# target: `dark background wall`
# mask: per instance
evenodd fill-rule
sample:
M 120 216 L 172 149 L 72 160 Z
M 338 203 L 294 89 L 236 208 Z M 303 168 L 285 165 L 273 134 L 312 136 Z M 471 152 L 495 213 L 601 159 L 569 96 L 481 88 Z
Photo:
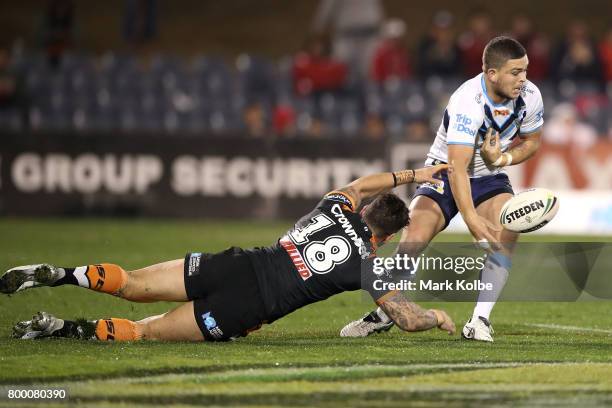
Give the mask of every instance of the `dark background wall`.
M 165 51 L 185 55 L 205 53 L 233 56 L 244 51 L 276 57 L 291 53 L 300 47 L 311 25 L 318 1 L 310 0 L 203 0 L 160 0 L 159 5 L 159 38 L 138 51 L 143 52 Z M 555 1 L 521 0 L 491 2 L 477 1 L 461 2 L 452 0 L 427 1 L 383 0 L 387 16 L 403 18 L 407 23 L 407 39 L 410 45 L 425 31 L 434 12 L 443 9 L 451 11 L 457 19 L 456 29 L 461 30 L 465 25 L 466 18 L 473 9 L 481 7 L 492 13 L 496 26 L 501 30 L 508 28 L 510 16 L 520 12 L 526 13 L 537 22 L 538 29 L 551 34 L 553 38 L 562 34 L 569 21 L 578 17 L 586 20 L 595 35 L 601 35 L 612 22 L 612 0 L 559 0 Z M 100 53 L 108 49 L 119 50 L 126 47 L 121 37 L 121 20 L 124 8 L 124 0 L 91 1 L 77 0 L 76 4 L 80 48 Z M 22 37 L 28 47 L 36 44 L 36 30 L 45 2 L 40 0 L 28 0 L 8 1 L 0 1 L 0 39 L 8 42 Z

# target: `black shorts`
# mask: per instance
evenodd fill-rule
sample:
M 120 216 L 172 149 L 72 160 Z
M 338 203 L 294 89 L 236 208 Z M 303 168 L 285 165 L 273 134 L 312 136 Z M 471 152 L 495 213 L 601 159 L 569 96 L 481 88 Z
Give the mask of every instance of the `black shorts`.
M 239 248 L 233 247 L 215 254 L 201 253 L 188 253 L 185 258 L 184 271 L 184 277 L 186 292 L 189 299 L 194 301 L 194 312 L 196 321 L 207 341 L 225 341 L 238 337 L 246 336 L 249 332 L 258 329 L 265 320 L 265 312 L 255 273 L 251 262 L 243 250 Z

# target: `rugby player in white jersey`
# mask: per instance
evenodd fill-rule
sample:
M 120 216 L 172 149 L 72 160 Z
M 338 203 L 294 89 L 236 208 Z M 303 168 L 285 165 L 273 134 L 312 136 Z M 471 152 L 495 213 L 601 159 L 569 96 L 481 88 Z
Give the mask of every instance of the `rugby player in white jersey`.
M 491 312 L 506 281 L 511 265 L 511 256 L 518 235 L 502 228 L 498 216 L 503 205 L 514 193 L 504 168 L 521 163 L 532 157 L 539 147 L 543 122 L 543 104 L 540 92 L 534 84 L 527 80 L 528 57 L 523 46 L 512 38 L 503 36 L 492 39 L 485 48 L 483 54 L 483 72 L 462 84 L 450 98 L 434 142 L 427 156 L 426 166 L 449 162 L 451 168 L 442 178 L 444 183 L 439 186 L 424 184 L 418 188 L 410 206 L 412 222 L 403 230 L 398 249 L 399 254 L 418 256 L 435 236 L 446 228 L 453 217 L 460 212 L 474 239 L 488 246 L 490 251 L 481 274 L 481 282 L 493 283 L 493 291 L 481 292 L 471 317 L 462 329 L 462 336 L 467 339 L 493 342 L 493 329 L 489 321 Z M 350 323 L 341 330 L 341 337 L 360 337 L 390 329 L 394 322 L 380 308 L 361 319 Z

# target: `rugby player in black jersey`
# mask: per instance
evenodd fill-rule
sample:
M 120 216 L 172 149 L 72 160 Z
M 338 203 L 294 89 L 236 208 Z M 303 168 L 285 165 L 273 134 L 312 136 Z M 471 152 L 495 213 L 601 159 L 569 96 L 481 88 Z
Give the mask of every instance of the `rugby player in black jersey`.
M 357 179 L 345 187 L 326 194 L 313 211 L 302 218 L 272 246 L 252 249 L 231 248 L 219 253 L 188 253 L 185 258 L 167 262 L 128 272 L 116 264 L 96 264 L 72 268 L 58 267 L 47 264 L 28 265 L 10 269 L 0 279 L 0 293 L 12 293 L 38 286 L 76 285 L 137 302 L 170 301 L 186 303 L 164 314 L 137 321 L 115 318 L 93 320 L 63 320 L 41 311 L 30 320 L 17 323 L 13 330 L 14 337 L 25 339 L 43 337 L 65 337 L 104 340 L 154 340 L 221 341 L 243 336 L 265 323 L 271 323 L 301 307 L 345 291 L 365 289 L 402 330 L 421 331 L 437 327 L 452 334 L 456 330 L 451 318 L 442 310 L 427 310 L 407 300 L 401 292 L 375 289 L 381 287 L 372 283 L 381 277 L 375 275 L 372 267 L 376 249 L 409 223 L 409 213 L 404 201 L 387 191 L 398 185 L 416 182 L 438 183 L 434 176 L 448 168 L 446 164 L 421 169 L 375 174 Z M 358 212 L 362 199 L 374 199 Z

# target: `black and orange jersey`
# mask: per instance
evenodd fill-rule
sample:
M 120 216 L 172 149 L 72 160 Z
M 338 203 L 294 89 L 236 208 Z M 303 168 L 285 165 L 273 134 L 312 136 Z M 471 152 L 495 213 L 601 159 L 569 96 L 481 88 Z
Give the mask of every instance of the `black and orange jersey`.
M 305 305 L 322 300 L 339 293 L 363 288 L 369 291 L 375 301 L 385 293 L 374 292 L 372 282 L 377 278 L 372 268 L 376 247 L 372 240 L 372 233 L 362 218 L 356 211 L 354 200 L 346 193 L 339 191 L 332 191 L 324 196 L 313 211 L 301 218 L 276 244 L 269 247 L 257 248 L 247 251 L 255 270 L 268 317 L 268 322 L 275 320 Z

